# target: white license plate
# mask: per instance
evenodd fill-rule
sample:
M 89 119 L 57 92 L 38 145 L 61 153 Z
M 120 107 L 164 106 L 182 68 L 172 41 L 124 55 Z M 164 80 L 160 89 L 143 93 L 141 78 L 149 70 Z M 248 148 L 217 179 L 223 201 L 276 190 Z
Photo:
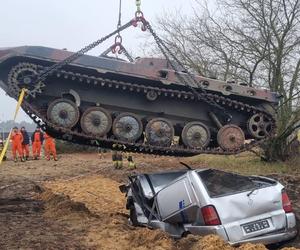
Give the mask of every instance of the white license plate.
M 267 219 L 263 219 L 265 220 L 261 220 L 249 223 L 242 225 L 243 228 L 246 234 L 247 234 L 263 230 L 270 227 L 270 225 Z

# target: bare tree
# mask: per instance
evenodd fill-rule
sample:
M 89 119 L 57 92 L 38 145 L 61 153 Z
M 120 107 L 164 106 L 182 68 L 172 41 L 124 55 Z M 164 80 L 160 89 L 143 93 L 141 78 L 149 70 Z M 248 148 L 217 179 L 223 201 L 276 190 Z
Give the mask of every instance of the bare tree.
M 233 79 L 246 82 L 251 86 L 264 87 L 278 93 L 282 96 L 278 110 L 277 136 L 264 147 L 264 157 L 268 160 L 286 160 L 289 156 L 290 144 L 300 123 L 300 96 L 298 92 L 300 87 L 300 0 L 218 0 L 211 10 L 207 4 L 200 4 L 204 1 L 199 1 L 192 17 L 181 16 L 179 12 L 159 20 L 159 26 L 166 42 L 185 65 L 202 75 L 215 76 L 224 80 Z

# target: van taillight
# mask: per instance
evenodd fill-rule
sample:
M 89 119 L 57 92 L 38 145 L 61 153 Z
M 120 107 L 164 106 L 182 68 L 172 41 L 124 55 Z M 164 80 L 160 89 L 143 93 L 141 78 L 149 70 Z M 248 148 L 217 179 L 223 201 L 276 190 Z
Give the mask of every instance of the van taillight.
M 291 203 L 289 198 L 286 192 L 287 191 L 282 191 L 282 204 L 283 208 L 286 213 L 289 213 L 293 211 Z
M 221 221 L 220 220 L 217 212 L 214 206 L 212 205 L 207 205 L 209 206 L 202 207 L 201 210 L 202 215 L 205 223 L 205 225 L 221 225 Z

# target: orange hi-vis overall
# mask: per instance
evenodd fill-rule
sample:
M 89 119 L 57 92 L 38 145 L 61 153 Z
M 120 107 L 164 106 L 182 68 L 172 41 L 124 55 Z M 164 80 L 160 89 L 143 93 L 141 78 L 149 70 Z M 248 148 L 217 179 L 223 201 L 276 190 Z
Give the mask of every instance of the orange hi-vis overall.
M 21 158 L 23 157 L 22 144 L 23 140 L 23 136 L 20 132 L 14 133 L 16 132 L 13 132 L 11 137 L 12 143 L 12 153 L 15 160 L 17 156 L 17 154 L 18 152 L 18 156 Z
M 52 154 L 54 159 L 57 159 L 55 143 L 53 138 L 46 133 L 44 135 L 45 144 L 44 145 L 46 156 L 47 159 L 50 160 L 50 155 Z
M 35 132 L 32 143 L 32 149 L 34 158 L 35 157 L 40 157 L 41 149 L 42 142 L 41 139 L 41 132 Z

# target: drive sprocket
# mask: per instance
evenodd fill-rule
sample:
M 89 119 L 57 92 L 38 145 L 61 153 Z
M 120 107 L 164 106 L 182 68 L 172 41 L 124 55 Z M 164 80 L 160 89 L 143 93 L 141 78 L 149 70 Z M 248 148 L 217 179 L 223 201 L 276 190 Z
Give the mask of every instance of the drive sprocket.
M 27 94 L 35 98 L 37 93 L 38 94 L 42 93 L 42 88 L 46 86 L 45 85 L 44 83 L 40 81 L 36 83 L 36 81 L 39 75 L 42 71 L 42 70 L 38 65 L 29 63 L 20 63 L 18 64 L 12 68 L 8 75 L 8 83 L 10 92 L 14 95 L 18 96 L 22 89 L 24 88 L 27 90 Z

